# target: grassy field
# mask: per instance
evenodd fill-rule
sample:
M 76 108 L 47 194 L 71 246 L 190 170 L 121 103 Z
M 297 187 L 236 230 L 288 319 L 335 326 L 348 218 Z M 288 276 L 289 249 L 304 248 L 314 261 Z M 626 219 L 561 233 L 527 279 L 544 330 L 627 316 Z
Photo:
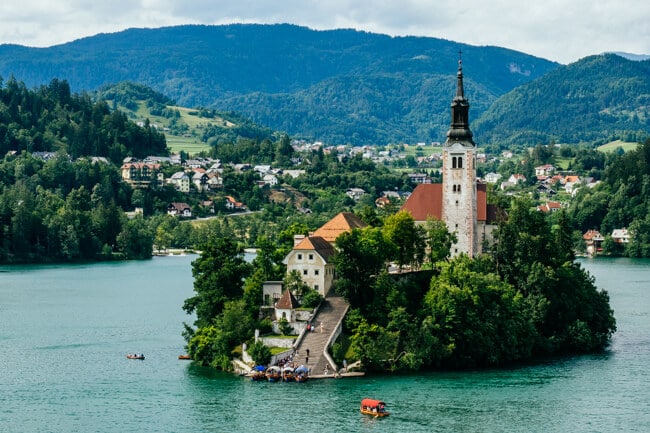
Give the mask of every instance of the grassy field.
M 611 142 L 598 147 L 597 149 L 602 152 L 607 153 L 615 151 L 620 146 L 625 152 L 636 149 L 639 143 L 624 142 L 620 140 L 615 141 Z
M 207 118 L 198 116 L 198 110 L 177 106 L 168 106 L 169 109 L 177 110 L 180 114 L 180 119 L 177 120 L 177 125 L 187 125 L 187 132 L 182 136 L 165 133 L 166 141 L 170 149 L 173 153 L 177 153 L 182 150 L 192 155 L 196 154 L 203 151 L 210 151 L 210 146 L 206 143 L 201 141 L 200 137 L 203 136 L 203 130 L 211 125 L 216 125 L 225 128 L 231 128 L 237 125 L 221 117 L 217 116 Z M 138 110 L 132 113 L 135 121 L 143 121 L 148 118 L 151 124 L 167 129 L 170 125 L 170 119 L 160 116 L 156 116 L 151 114 L 144 101 L 138 102 Z
M 425 157 L 429 156 L 433 154 L 442 154 L 442 146 L 433 146 L 429 145 L 425 146 L 420 146 L 410 145 L 408 146 L 404 146 L 404 153 L 407 155 L 412 155 L 416 157 L 422 156 Z
M 207 143 L 203 142 L 196 137 L 175 136 L 170 134 L 165 134 L 166 141 L 169 148 L 172 153 L 177 153 L 182 150 L 192 155 L 196 154 L 203 151 L 209 151 L 210 147 Z

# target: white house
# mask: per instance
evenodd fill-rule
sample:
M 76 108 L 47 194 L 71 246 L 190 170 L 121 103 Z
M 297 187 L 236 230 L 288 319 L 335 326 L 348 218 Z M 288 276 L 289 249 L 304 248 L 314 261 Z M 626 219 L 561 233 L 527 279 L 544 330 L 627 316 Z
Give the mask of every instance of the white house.
M 358 188 L 350 188 L 345 192 L 348 196 L 356 201 L 358 201 L 365 193 L 364 189 Z
M 191 207 L 187 203 L 179 202 L 174 202 L 169 204 L 167 211 L 168 215 L 183 217 L 192 217 L 192 212 Z
M 324 296 L 330 290 L 334 277 L 334 265 L 331 261 L 335 251 L 333 245 L 321 237 L 317 236 L 313 236 L 305 237 L 298 234 L 294 239 L 294 247 L 285 258 L 283 262 L 287 267 L 287 274 L 296 271 L 299 273 L 304 283 Z
M 621 228 L 623 229 L 614 229 L 612 232 L 611 236 L 613 240 L 617 243 L 619 243 L 626 244 L 630 242 L 631 236 L 627 229 L 625 228 Z
M 207 191 L 209 187 L 208 182 L 209 178 L 207 174 L 203 172 L 197 171 L 193 174 L 192 178 L 192 182 L 195 186 L 198 191 Z
M 512 174 L 507 181 L 513 184 L 516 184 L 526 182 L 527 179 L 526 178 L 523 174 Z
M 549 164 L 539 166 L 535 167 L 535 175 L 538 176 L 547 176 L 551 175 L 555 172 L 555 168 L 553 165 Z
M 273 186 L 278 184 L 278 177 L 273 174 L 265 174 L 262 179 L 263 183 L 267 185 Z
M 173 185 L 178 191 L 186 193 L 190 191 L 190 178 L 187 173 L 183 172 L 184 171 L 180 171 L 175 173 L 169 178 L 168 183 Z
M 501 174 L 490 172 L 485 175 L 485 182 L 488 183 L 494 184 L 497 183 L 502 176 Z

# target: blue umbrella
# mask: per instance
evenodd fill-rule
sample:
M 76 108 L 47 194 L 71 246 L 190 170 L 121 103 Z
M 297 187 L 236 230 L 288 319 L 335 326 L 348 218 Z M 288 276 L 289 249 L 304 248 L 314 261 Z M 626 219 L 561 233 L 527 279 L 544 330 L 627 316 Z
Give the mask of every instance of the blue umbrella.
M 254 367 L 254 370 L 257 371 L 265 371 L 266 369 L 265 367 L 261 365 L 258 365 Z

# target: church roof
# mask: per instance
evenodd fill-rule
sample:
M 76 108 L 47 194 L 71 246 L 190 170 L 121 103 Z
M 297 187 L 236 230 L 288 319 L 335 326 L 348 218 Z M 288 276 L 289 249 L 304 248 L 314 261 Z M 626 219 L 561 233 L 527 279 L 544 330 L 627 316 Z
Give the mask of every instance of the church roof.
M 442 221 L 442 213 L 443 193 L 442 184 L 437 183 L 435 184 L 421 184 L 416 187 L 401 209 L 407 211 L 411 214 L 415 221 L 426 221 L 429 216 Z M 477 183 L 477 221 L 492 221 L 496 219 L 496 209 L 488 210 L 487 199 L 486 184 L 481 183 Z
M 293 248 L 294 251 L 301 250 L 315 250 L 324 260 L 328 261 L 330 257 L 334 255 L 335 250 L 331 243 L 330 243 L 323 238 L 319 236 L 310 236 L 305 238 Z
M 314 232 L 312 236 L 316 236 L 321 237 L 330 243 L 334 243 L 337 237 L 344 232 L 348 232 L 355 228 L 363 228 L 368 225 L 351 212 L 341 212 Z
M 300 304 L 289 290 L 285 290 L 282 296 L 278 301 L 275 306 L 275 308 L 280 309 L 293 309 L 298 308 Z
M 414 189 L 412 193 L 403 205 L 401 209 L 409 212 L 415 221 L 426 221 L 429 216 L 442 221 L 442 184 L 438 183 L 433 184 L 420 184 Z

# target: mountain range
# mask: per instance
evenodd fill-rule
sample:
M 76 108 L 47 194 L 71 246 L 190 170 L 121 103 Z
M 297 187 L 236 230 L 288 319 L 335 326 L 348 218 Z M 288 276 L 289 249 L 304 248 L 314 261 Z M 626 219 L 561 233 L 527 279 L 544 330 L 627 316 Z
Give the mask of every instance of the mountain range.
M 506 48 L 472 45 L 428 37 L 395 37 L 347 29 L 320 31 L 294 25 L 237 24 L 216 26 L 189 25 L 151 29 L 131 29 L 116 33 L 96 35 L 46 49 L 0 44 L 0 77 L 13 77 L 34 88 L 55 78 L 67 80 L 74 92 L 91 92 L 109 84 L 127 81 L 146 85 L 170 98 L 178 105 L 241 113 L 256 123 L 289 133 L 292 137 L 358 145 L 443 141 L 450 122 L 450 104 L 455 92 L 457 70 L 461 50 L 466 95 L 471 103 L 470 118 L 477 142 L 501 146 L 550 142 L 577 142 L 604 139 L 629 134 L 646 135 L 650 129 L 648 121 L 650 60 L 633 61 L 611 54 L 589 57 L 566 66 Z

